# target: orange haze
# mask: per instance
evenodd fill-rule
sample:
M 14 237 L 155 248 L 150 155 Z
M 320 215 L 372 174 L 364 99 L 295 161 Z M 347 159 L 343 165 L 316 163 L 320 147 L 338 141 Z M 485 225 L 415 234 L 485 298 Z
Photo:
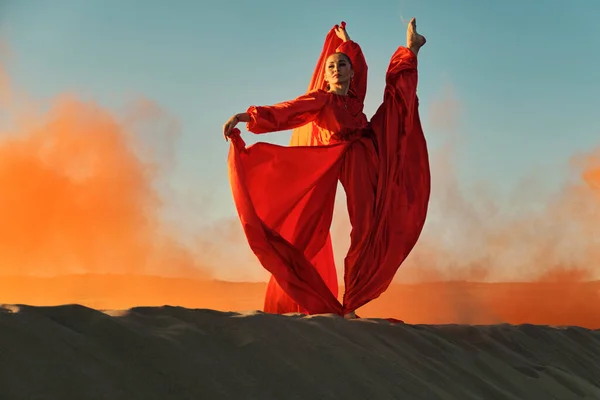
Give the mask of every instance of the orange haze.
M 159 167 L 165 160 L 161 153 L 176 132 L 177 125 L 152 102 L 139 100 L 118 118 L 96 104 L 83 102 L 72 96 L 60 96 L 48 106 L 37 104 L 22 93 L 11 90 L 5 74 L 0 74 L 2 109 L 0 127 L 0 275 L 36 275 L 41 276 L 78 273 L 113 273 L 207 276 L 207 271 L 192 254 L 191 250 L 179 243 L 177 232 L 163 224 L 159 215 L 162 204 L 156 187 Z

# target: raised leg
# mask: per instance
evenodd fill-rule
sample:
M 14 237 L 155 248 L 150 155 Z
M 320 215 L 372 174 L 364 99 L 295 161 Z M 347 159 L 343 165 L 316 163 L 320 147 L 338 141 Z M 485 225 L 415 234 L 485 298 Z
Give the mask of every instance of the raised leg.
M 383 103 L 371 120 L 376 146 L 376 154 L 370 157 L 354 151 L 356 146 L 347 154 L 343 167 L 346 171 L 343 182 L 348 196 L 348 205 L 352 223 L 351 247 L 345 262 L 345 287 L 343 311 L 347 318 L 352 318 L 356 310 L 377 297 L 387 289 L 399 267 L 411 251 L 417 241 L 425 221 L 430 193 L 430 174 L 426 143 L 420 123 L 416 91 L 418 78 L 416 54 L 425 42 L 425 38 L 416 32 L 416 24 L 413 18 L 407 30 L 407 46 L 398 48 L 391 58 L 386 77 L 386 86 Z M 375 177 L 375 183 L 369 182 L 366 177 Z

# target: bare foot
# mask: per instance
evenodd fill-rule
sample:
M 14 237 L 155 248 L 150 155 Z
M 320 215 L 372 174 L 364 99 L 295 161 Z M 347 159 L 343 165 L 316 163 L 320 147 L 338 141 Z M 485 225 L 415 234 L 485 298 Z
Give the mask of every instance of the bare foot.
M 357 318 L 355 313 L 354 311 L 349 313 L 348 313 L 344 315 L 344 318 L 347 319 L 355 319 Z
M 418 33 L 416 29 L 416 18 L 413 17 L 410 21 L 408 25 L 407 32 L 407 46 L 416 56 L 419 50 L 426 42 L 426 38 Z

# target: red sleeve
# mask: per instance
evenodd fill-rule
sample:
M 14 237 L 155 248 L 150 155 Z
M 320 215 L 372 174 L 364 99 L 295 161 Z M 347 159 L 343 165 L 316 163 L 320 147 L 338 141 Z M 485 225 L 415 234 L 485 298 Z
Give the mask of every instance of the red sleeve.
M 349 40 L 343 43 L 337 48 L 337 52 L 341 52 L 349 56 L 352 62 L 354 73 L 354 77 L 349 90 L 362 102 L 365 100 L 367 87 L 367 77 L 368 67 L 362 51 L 359 45 L 355 41 Z
M 270 106 L 250 106 L 246 112 L 250 115 L 250 120 L 247 124 L 247 130 L 256 134 L 280 131 L 291 129 L 304 125 L 312 121 L 317 117 L 321 110 L 328 102 L 329 96 L 323 91 L 316 90 L 307 93 L 295 99 Z

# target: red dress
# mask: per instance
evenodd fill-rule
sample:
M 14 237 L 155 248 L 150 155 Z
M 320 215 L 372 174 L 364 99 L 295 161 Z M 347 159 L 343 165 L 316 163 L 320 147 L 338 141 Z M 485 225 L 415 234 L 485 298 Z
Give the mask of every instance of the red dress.
M 265 312 L 282 313 L 293 312 L 346 314 L 376 298 L 387 289 L 400 265 L 415 245 L 425 221 L 430 192 L 430 176 L 427 149 L 418 114 L 417 85 L 417 58 L 409 49 L 401 47 L 393 54 L 386 76 L 386 85 L 383 103 L 369 123 L 363 111 L 366 88 L 367 66 L 359 46 L 353 41 L 339 43 L 332 29 L 327 37 L 308 92 L 296 99 L 271 106 L 252 106 L 247 110 L 251 119 L 246 128 L 255 134 L 294 129 L 290 147 L 261 143 L 246 148 L 238 134 L 233 136 L 228 162 L 232 192 L 238 213 L 250 246 L 262 264 L 272 275 L 265 298 Z M 329 233 L 338 179 L 344 187 L 352 229 L 350 248 L 344 262 L 345 291 L 342 304 L 337 299 L 338 286 Z M 322 89 L 325 58 L 336 48 L 351 57 L 355 74 L 348 97 L 330 93 Z

